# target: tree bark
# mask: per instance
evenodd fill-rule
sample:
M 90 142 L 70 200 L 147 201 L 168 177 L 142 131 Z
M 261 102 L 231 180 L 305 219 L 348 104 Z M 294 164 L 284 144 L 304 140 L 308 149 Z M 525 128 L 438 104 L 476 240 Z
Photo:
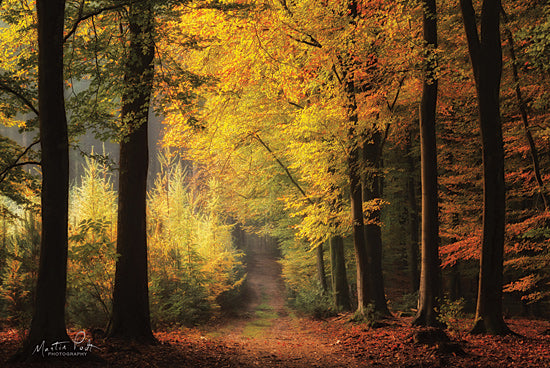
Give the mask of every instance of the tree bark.
M 349 288 L 345 263 L 344 244 L 342 236 L 335 236 L 330 239 L 331 274 L 332 287 L 334 298 L 334 302 L 338 309 L 341 310 L 347 311 L 351 310 L 351 302 L 349 292 Z
M 122 99 L 121 119 L 123 125 L 128 131 L 120 145 L 120 165 L 119 188 L 117 250 L 119 257 L 116 264 L 115 281 L 113 293 L 113 314 L 109 336 L 137 341 L 144 343 L 154 343 L 155 339 L 151 329 L 148 290 L 146 218 L 146 193 L 148 162 L 148 150 L 147 123 L 153 75 L 154 43 L 153 39 L 154 17 L 150 5 L 136 2 L 129 5 L 129 26 L 130 42 L 124 79 L 125 90 Z
M 361 314 L 365 312 L 365 309 L 369 302 L 370 289 L 369 287 L 368 266 L 369 268 L 367 250 L 365 240 L 362 194 L 361 179 L 359 172 L 359 148 L 354 146 L 349 154 L 348 161 L 350 192 L 351 209 L 352 215 L 352 228 L 355 253 L 357 277 L 356 276 L 357 288 L 357 293 L 358 303 L 357 312 Z
M 437 17 L 435 0 L 423 0 L 423 36 L 426 43 L 425 66 L 422 96 L 420 106 L 420 132 L 421 166 L 422 206 L 422 237 L 421 250 L 422 255 L 419 294 L 418 312 L 412 325 L 431 326 L 439 326 L 441 322 L 437 321 L 437 298 L 439 297 L 441 288 L 440 277 L 439 242 L 438 195 L 436 128 L 436 113 L 438 86 L 436 71 L 435 49 L 437 45 Z
M 409 275 L 412 292 L 419 291 L 418 250 L 419 252 L 419 221 L 416 191 L 416 184 L 414 176 L 415 174 L 415 166 L 413 156 L 412 158 L 411 133 L 409 135 L 406 146 L 406 152 L 408 164 L 407 196 L 409 207 L 409 228 L 410 238 L 407 251 Z
M 365 225 L 365 239 L 367 251 L 369 258 L 369 278 L 371 294 L 369 298 L 373 303 L 375 312 L 385 315 L 390 315 L 385 295 L 382 267 L 382 239 L 380 223 L 381 210 L 374 210 L 367 214 L 368 221 Z M 365 143 L 363 152 L 365 164 L 370 171 L 365 177 L 363 184 L 363 201 L 367 202 L 381 198 L 381 187 L 379 171 L 380 167 L 381 145 L 382 137 L 380 131 L 373 131 L 371 140 Z
M 323 244 L 319 244 L 316 249 L 317 273 L 319 282 L 322 289 L 325 293 L 329 290 L 327 285 L 325 269 L 324 256 Z
M 483 231 L 478 292 L 476 312 L 476 321 L 471 333 L 506 334 L 510 332 L 502 317 L 502 295 L 505 218 L 505 200 L 504 155 L 500 109 L 500 84 L 502 69 L 502 54 L 499 24 L 499 14 L 501 5 L 499 0 L 484 0 L 482 4 L 481 19 L 481 38 L 478 34 L 475 11 L 471 0 L 460 0 L 461 8 L 476 85 L 479 111 L 483 161 L 484 208 L 483 213 Z
M 36 288 L 34 312 L 29 332 L 21 353 L 14 359 L 28 359 L 33 356 L 34 349 L 42 343 L 47 347 L 54 343 L 70 341 L 66 331 L 65 314 L 68 238 L 68 211 L 69 165 L 67 124 L 64 101 L 63 72 L 63 35 L 65 0 L 38 1 L 36 5 L 38 21 L 39 73 L 38 91 L 39 95 L 39 116 L 42 158 L 42 188 L 41 197 L 42 219 L 42 229 L 39 268 Z

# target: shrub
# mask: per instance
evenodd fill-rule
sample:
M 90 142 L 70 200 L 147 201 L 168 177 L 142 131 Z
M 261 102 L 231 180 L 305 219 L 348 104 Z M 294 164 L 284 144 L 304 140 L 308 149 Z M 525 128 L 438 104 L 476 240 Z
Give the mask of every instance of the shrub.
M 218 208 L 218 200 L 215 195 L 216 183 L 211 181 L 199 192 L 193 189 L 188 183 L 187 173 L 177 158 L 162 154 L 159 158 L 162 169 L 155 181 L 155 185 L 150 193 L 148 202 L 149 216 L 148 238 L 151 282 L 150 289 L 153 322 L 157 325 L 172 323 L 193 325 L 209 317 L 211 313 L 218 309 L 220 300 L 239 289 L 244 279 L 244 271 L 241 259 L 242 254 L 235 249 L 231 233 L 231 228 L 223 223 L 222 209 Z
M 300 313 L 320 319 L 335 315 L 337 314 L 333 301 L 332 294 L 323 291 L 320 285 L 309 285 L 309 287 L 305 287 L 295 291 L 294 297 L 290 299 L 290 305 Z
M 116 256 L 116 228 L 117 194 L 113 187 L 109 169 L 93 159 L 86 158 L 84 164 L 84 173 L 81 179 L 81 184 L 72 186 L 70 195 L 69 222 L 69 252 L 68 256 L 67 311 L 68 319 L 70 323 L 86 328 L 106 326 L 111 317 L 111 302 Z
M 458 321 L 465 317 L 464 311 L 465 305 L 465 300 L 462 298 L 456 300 L 452 300 L 447 297 L 445 297 L 439 300 L 439 307 L 436 311 L 438 312 L 438 320 L 446 325 L 448 329 L 453 330 L 458 330 Z
M 33 300 L 34 291 L 38 269 L 38 264 L 40 237 L 40 225 L 36 218 L 36 214 L 31 211 L 26 211 L 12 223 L 12 233 L 5 232 L 5 247 L 4 252 L 6 256 L 2 274 L 2 283 L 0 287 L 0 294 L 3 300 L 3 312 L 6 319 L 13 324 L 22 328 L 28 326 L 32 316 Z

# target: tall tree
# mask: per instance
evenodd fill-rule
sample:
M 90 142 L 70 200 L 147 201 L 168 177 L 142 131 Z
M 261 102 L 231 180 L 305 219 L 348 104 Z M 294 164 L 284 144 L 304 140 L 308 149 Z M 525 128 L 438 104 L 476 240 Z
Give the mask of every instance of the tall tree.
M 463 19 L 475 81 L 478 101 L 482 145 L 484 201 L 483 218 L 483 231 L 475 325 L 471 333 L 505 334 L 511 332 L 503 320 L 502 309 L 503 259 L 505 224 L 505 200 L 504 155 L 501 116 L 500 118 L 500 86 L 502 70 L 502 54 L 499 19 L 501 4 L 500 0 L 483 0 L 481 12 L 481 31 L 478 35 L 476 14 L 471 0 L 460 0 Z
M 365 238 L 362 189 L 360 172 L 361 168 L 361 156 L 360 148 L 358 144 L 358 136 L 356 131 L 358 122 L 357 107 L 355 96 L 355 88 L 352 74 L 346 76 L 345 89 L 348 104 L 347 108 L 349 121 L 348 138 L 351 146 L 347 158 L 351 208 L 352 218 L 352 231 L 355 251 L 356 267 L 357 277 L 356 275 L 358 304 L 357 313 L 364 313 L 369 301 L 369 297 L 371 294 L 368 270 L 368 256 Z
M 342 236 L 334 236 L 330 238 L 329 244 L 330 246 L 331 268 L 331 272 L 332 290 L 333 292 L 335 305 L 340 309 L 347 311 L 351 310 L 351 303 L 345 263 L 344 244 Z
M 35 298 L 35 307 L 30 329 L 20 358 L 27 359 L 33 352 L 34 348 L 44 342 L 46 347 L 55 342 L 70 341 L 66 331 L 65 314 L 68 238 L 68 212 L 69 166 L 67 124 L 64 101 L 63 70 L 63 36 L 65 0 L 38 0 L 36 5 L 38 22 L 39 70 L 38 92 L 39 96 L 39 115 L 42 158 L 42 191 L 41 196 L 42 218 L 42 229 L 39 268 Z
M 406 142 L 407 170 L 408 175 L 407 186 L 407 197 L 409 212 L 409 226 L 410 238 L 407 249 L 408 267 L 412 293 L 419 290 L 418 252 L 419 236 L 419 221 L 417 201 L 416 191 L 415 168 L 415 160 L 412 151 L 412 135 L 409 131 Z
M 438 86 L 438 82 L 436 74 L 436 59 L 435 48 L 437 48 L 437 12 L 435 0 L 423 0 L 423 36 L 426 48 L 425 55 L 425 65 L 422 95 L 420 106 L 420 130 L 422 205 L 422 255 L 418 312 L 412 324 L 427 326 L 434 326 L 439 324 L 436 317 L 437 298 L 440 292 L 439 231 L 438 208 L 437 148 L 436 143 L 436 113 Z
M 150 3 L 134 1 L 130 3 L 128 15 L 129 19 L 129 45 L 125 69 L 121 116 L 122 125 L 126 132 L 120 145 L 120 162 L 118 218 L 117 252 L 120 256 L 117 260 L 113 296 L 113 313 L 109 336 L 130 339 L 145 343 L 156 342 L 151 329 L 148 290 L 146 215 L 146 190 L 148 166 L 148 144 L 147 125 L 154 70 L 154 14 Z
M 319 283 L 324 293 L 328 291 L 328 287 L 326 279 L 325 267 L 324 258 L 324 253 L 323 244 L 319 244 L 316 248 L 316 256 L 317 274 L 319 281 Z
M 390 315 L 385 295 L 382 267 L 382 234 L 380 225 L 381 219 L 381 212 L 378 208 L 370 211 L 367 215 L 368 220 L 364 227 L 365 233 L 365 240 L 367 251 L 369 258 L 369 288 L 371 292 L 369 298 L 374 305 L 374 310 L 383 315 Z M 364 162 L 370 175 L 365 175 L 365 179 L 362 184 L 363 192 L 363 202 L 381 200 L 382 194 L 382 186 L 380 174 L 380 168 L 382 144 L 382 134 L 379 130 L 375 130 L 370 140 L 364 143 L 363 154 Z

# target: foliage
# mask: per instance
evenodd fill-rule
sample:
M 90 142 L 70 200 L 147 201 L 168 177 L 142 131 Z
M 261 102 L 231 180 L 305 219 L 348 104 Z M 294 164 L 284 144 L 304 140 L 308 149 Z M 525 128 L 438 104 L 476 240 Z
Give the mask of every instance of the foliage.
M 40 224 L 35 213 L 29 210 L 25 211 L 15 205 L 7 199 L 3 198 L 2 226 L 3 230 L 2 239 L 2 252 L 5 257 L 0 269 L 1 277 L 0 294 L 2 298 L 3 316 L 9 321 L 19 327 L 27 326 L 31 319 L 34 299 L 33 295 L 38 271 L 38 262 L 40 238 Z M 10 208 L 15 215 L 10 219 L 6 208 Z
M 322 289 L 318 283 L 313 285 L 305 285 L 291 294 L 290 305 L 298 311 L 305 315 L 320 319 L 336 315 L 337 311 L 335 307 L 331 293 L 322 290 Z
M 239 289 L 244 279 L 240 253 L 233 247 L 230 227 L 223 224 L 221 211 L 216 200 L 216 184 L 211 182 L 209 188 L 204 188 L 200 193 L 195 186 L 194 178 L 189 178 L 183 164 L 176 155 L 166 154 L 159 156 L 162 168 L 155 181 L 155 185 L 149 195 L 149 236 L 151 309 L 153 322 L 157 324 L 174 323 L 194 324 L 208 317 L 212 311 L 216 309 L 219 299 L 233 290 Z
M 116 257 L 116 204 L 117 196 L 112 183 L 112 175 L 107 167 L 90 158 L 85 158 L 84 173 L 80 180 L 80 184 L 74 184 L 71 189 L 69 214 L 70 222 L 69 235 L 68 293 L 68 313 L 70 321 L 74 324 L 84 327 L 105 327 L 110 319 L 111 312 L 110 308 Z
M 448 329 L 454 330 L 458 330 L 458 325 L 459 321 L 465 317 L 464 308 L 465 310 L 465 301 L 462 297 L 456 300 L 452 300 L 446 296 L 439 300 L 439 307 L 436 309 L 438 321 L 446 325 Z

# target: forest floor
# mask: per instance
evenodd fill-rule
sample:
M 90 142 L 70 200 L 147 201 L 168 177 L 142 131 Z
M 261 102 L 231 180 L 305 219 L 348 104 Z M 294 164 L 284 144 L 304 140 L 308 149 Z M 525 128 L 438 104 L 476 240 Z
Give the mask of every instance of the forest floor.
M 360 367 L 550 367 L 550 323 L 546 321 L 515 319 L 506 321 L 519 336 L 472 336 L 467 333 L 467 327 L 471 325 L 471 321 L 457 321 L 450 335 L 452 342 L 444 344 L 421 344 L 414 341 L 410 318 L 396 318 L 387 320 L 383 327 L 369 329 L 366 325 L 349 322 L 351 315 L 342 315 L 324 320 L 315 320 L 298 316 L 286 307 L 279 265 L 269 252 L 257 251 L 249 256 L 248 279 L 246 305 L 238 315 L 226 316 L 205 326 L 194 328 L 181 328 L 154 332 L 160 343 L 154 346 L 143 346 L 130 343 L 107 341 L 92 338 L 93 350 L 103 361 L 95 362 L 79 358 L 62 361 L 8 364 L 7 360 L 21 344 L 21 333 L 14 329 L 0 327 L 0 367 L 130 367 L 135 368 L 212 367 L 293 367 L 297 368 L 332 367 L 352 368 Z

